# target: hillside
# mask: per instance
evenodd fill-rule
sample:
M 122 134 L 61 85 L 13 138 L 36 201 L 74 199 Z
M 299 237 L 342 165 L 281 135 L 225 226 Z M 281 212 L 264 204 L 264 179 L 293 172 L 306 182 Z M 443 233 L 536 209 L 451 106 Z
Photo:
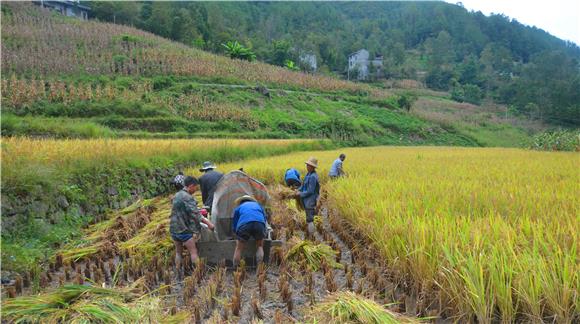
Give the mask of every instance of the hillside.
M 196 136 L 263 138 L 329 138 L 354 144 L 453 145 L 519 145 L 527 136 L 523 130 L 501 120 L 492 120 L 477 127 L 496 127 L 499 123 L 517 135 L 508 143 L 482 140 L 466 131 L 461 124 L 446 123 L 409 113 L 400 107 L 401 102 L 410 102 L 415 95 L 422 99 L 422 92 L 396 91 L 319 75 L 306 74 L 262 63 L 234 60 L 185 46 L 134 28 L 95 21 L 83 22 L 53 14 L 24 3 L 5 3 L 3 7 L 2 58 L 3 134 L 60 137 L 189 137 Z M 454 104 L 445 93 L 439 101 L 455 110 Z M 499 131 L 496 137 L 504 138 Z
M 383 68 L 378 76 L 392 79 L 415 79 L 436 90 L 454 91 L 456 99 L 478 104 L 485 99 L 512 106 L 513 111 L 522 117 L 538 120 L 552 125 L 579 126 L 580 49 L 577 45 L 559 39 L 538 28 L 526 26 L 503 15 L 484 16 L 481 12 L 470 12 L 463 7 L 438 1 L 424 2 L 356 2 L 193 2 L 91 3 L 94 17 L 102 20 L 137 26 L 154 33 L 190 45 L 217 53 L 224 53 L 223 43 L 235 40 L 252 49 L 259 60 L 283 66 L 288 59 L 300 64 L 300 54 L 309 53 L 317 57 L 318 73 L 339 75 L 345 78 L 348 55 L 362 48 L 369 50 L 370 54 L 383 56 Z

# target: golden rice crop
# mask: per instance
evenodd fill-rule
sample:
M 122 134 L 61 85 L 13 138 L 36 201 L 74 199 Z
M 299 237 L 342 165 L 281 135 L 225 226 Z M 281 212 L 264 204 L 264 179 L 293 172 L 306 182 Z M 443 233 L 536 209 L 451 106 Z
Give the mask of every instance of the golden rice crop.
M 268 182 L 282 182 L 285 168 L 294 167 L 305 173 L 304 162 L 311 154 L 319 158 L 319 174 L 328 193 L 328 204 L 372 240 L 397 278 L 411 283 L 411 289 L 441 303 L 440 307 L 461 321 L 476 319 L 481 322 L 525 320 L 535 322 L 543 320 L 569 322 L 576 320 L 580 307 L 578 290 L 580 269 L 578 258 L 580 159 L 578 153 L 535 152 L 515 149 L 423 148 L 392 148 L 344 149 L 347 156 L 344 166 L 350 177 L 336 181 L 326 181 L 330 165 L 340 152 L 305 152 L 220 166 L 224 170 L 242 167 L 251 175 Z
M 264 140 L 200 139 L 173 139 L 169 140 L 161 139 L 77 139 L 55 140 L 24 138 L 2 138 L 2 166 L 8 168 L 17 160 L 24 159 L 30 163 L 39 163 L 63 166 L 81 161 L 100 160 L 104 162 L 124 159 L 128 157 L 143 158 L 158 156 L 165 156 L 180 155 L 186 152 L 199 151 L 222 148 L 232 150 L 251 147 L 284 147 L 310 140 Z

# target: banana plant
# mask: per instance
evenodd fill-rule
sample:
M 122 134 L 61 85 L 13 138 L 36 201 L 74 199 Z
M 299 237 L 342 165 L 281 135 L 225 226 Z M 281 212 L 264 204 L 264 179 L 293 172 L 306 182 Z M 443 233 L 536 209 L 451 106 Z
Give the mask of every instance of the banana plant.
M 227 54 L 230 58 L 241 59 L 249 61 L 253 61 L 256 59 L 256 55 L 248 48 L 245 47 L 236 41 L 229 41 L 221 46 L 225 48 Z

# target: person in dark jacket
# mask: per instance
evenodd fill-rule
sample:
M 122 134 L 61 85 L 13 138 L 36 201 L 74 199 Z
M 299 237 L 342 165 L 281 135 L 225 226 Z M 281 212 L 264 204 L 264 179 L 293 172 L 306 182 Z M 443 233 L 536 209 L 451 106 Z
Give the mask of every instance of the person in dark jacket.
M 223 176 L 223 174 L 214 170 L 217 168 L 210 161 L 206 161 L 199 170 L 205 173 L 199 178 L 201 189 L 202 197 L 202 201 L 207 210 L 211 212 L 213 202 L 213 198 L 216 186 L 219 181 Z
M 257 263 L 262 263 L 264 254 L 263 247 L 263 241 L 266 236 L 267 213 L 261 205 L 251 196 L 245 195 L 238 198 L 235 202 L 238 207 L 233 211 L 232 230 L 235 234 L 237 238 L 233 261 L 234 267 L 237 267 L 241 258 L 241 254 L 245 247 L 246 242 L 251 238 L 255 238 L 257 247 L 256 258 Z
M 176 194 L 173 199 L 170 220 L 169 230 L 175 246 L 176 251 L 175 262 L 178 275 L 181 270 L 181 256 L 184 245 L 188 250 L 193 265 L 198 257 L 196 243 L 200 236 L 201 228 L 201 223 L 206 224 L 209 229 L 213 231 L 214 227 L 211 221 L 201 215 L 200 211 L 197 206 L 197 202 L 192 195 L 199 189 L 199 183 L 197 179 L 188 175 L 184 180 L 184 188 Z
M 305 177 L 301 186 L 297 191 L 296 194 L 301 200 L 303 204 L 305 211 L 306 215 L 306 219 L 308 226 L 308 232 L 313 234 L 314 230 L 314 226 L 313 222 L 316 212 L 316 208 L 320 192 L 320 187 L 318 174 L 316 172 L 317 164 L 318 160 L 312 157 L 307 161 L 305 162 L 308 173 Z
M 300 174 L 295 168 L 291 168 L 286 170 L 284 179 L 287 186 L 288 186 L 295 189 L 301 186 Z

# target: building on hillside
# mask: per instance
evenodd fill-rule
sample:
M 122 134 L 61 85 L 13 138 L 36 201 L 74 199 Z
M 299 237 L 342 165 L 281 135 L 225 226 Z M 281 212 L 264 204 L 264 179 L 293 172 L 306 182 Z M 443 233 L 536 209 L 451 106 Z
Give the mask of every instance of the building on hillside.
M 347 77 L 348 79 L 367 80 L 371 77 L 377 78 L 381 75 L 383 64 L 383 56 L 376 56 L 372 60 L 369 53 L 366 49 L 362 49 L 353 53 L 348 56 L 348 62 Z
M 83 20 L 87 20 L 89 15 L 90 7 L 80 4 L 80 0 L 66 0 L 60 1 L 54 0 L 41 0 L 39 1 L 37 0 L 32 2 L 42 7 L 59 13 L 71 17 L 76 17 Z
M 317 58 L 315 54 L 309 53 L 302 53 L 299 58 L 301 65 L 306 68 L 307 71 L 312 72 L 316 72 L 317 70 Z

